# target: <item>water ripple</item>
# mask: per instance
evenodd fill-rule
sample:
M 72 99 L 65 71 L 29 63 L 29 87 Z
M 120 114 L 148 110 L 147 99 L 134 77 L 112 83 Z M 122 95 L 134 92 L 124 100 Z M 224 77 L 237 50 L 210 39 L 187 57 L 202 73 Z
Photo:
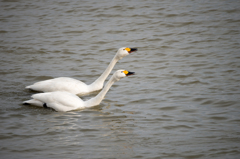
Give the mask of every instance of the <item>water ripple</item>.
M 97 2 L 89 1 L 48 1 L 44 2 L 36 1 L 10 1 L 2 0 L 0 4 L 0 58 L 1 75 L 0 95 L 1 105 L 0 109 L 1 129 L 0 133 L 1 147 L 1 157 L 6 158 L 80 158 L 125 158 L 239 158 L 239 99 L 240 37 L 239 2 L 211 1 L 205 3 L 193 1 L 137 1 L 131 0 L 126 2 L 108 1 Z M 29 99 L 34 92 L 25 90 L 24 87 L 35 82 L 61 76 L 72 77 L 90 83 L 97 79 L 107 66 L 115 54 L 118 48 L 123 46 L 137 47 L 139 51 L 128 56 L 119 61 L 113 70 L 124 69 L 135 71 L 136 75 L 122 80 L 114 84 L 100 105 L 90 109 L 61 113 L 47 109 L 21 105 L 22 101 Z M 85 100 L 94 96 L 97 94 L 81 97 Z

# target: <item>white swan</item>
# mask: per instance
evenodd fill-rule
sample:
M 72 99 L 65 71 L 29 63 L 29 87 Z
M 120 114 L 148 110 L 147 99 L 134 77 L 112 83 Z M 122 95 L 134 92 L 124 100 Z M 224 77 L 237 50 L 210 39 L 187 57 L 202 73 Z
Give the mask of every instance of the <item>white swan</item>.
M 72 78 L 66 77 L 61 77 L 47 80 L 38 82 L 26 87 L 26 89 L 30 89 L 36 91 L 45 92 L 64 91 L 69 92 L 73 94 L 82 95 L 90 93 L 96 91 L 100 90 L 103 88 L 104 82 L 110 73 L 117 62 L 119 60 L 133 52 L 138 50 L 135 48 L 131 48 L 123 47 L 119 49 L 114 57 L 106 69 L 99 78 L 92 83 L 93 84 L 88 85 L 78 80 Z
M 115 82 L 119 80 L 124 77 L 135 74 L 133 73 L 135 72 L 129 72 L 125 70 L 119 70 L 115 72 L 107 83 L 98 95 L 86 101 L 81 100 L 79 97 L 74 94 L 67 92 L 63 92 L 59 91 L 55 92 L 39 93 L 31 96 L 33 99 L 23 102 L 23 104 L 29 105 L 33 105 L 43 107 L 49 107 L 57 111 L 65 112 L 68 111 L 80 109 L 87 108 L 94 106 L 99 105 L 110 88 L 113 84 Z

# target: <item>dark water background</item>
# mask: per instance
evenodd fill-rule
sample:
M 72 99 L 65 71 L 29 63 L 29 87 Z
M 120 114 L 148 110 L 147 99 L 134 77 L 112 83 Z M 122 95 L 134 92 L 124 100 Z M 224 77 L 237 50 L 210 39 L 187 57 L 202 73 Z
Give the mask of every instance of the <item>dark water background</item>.
M 31 158 L 37 159 L 56 158 L 95 158 L 141 158 L 145 159 L 164 158 L 185 158 L 189 159 L 208 158 L 223 158 L 236 159 L 240 157 L 240 23 L 240 1 L 234 0 L 227 1 L 219 0 L 208 1 L 178 0 L 164 0 L 94 1 L 74 0 L 70 1 L 0 0 L 0 9 L 0 125 L 0 158 L 8 159 Z M 103 72 L 118 49 L 123 46 L 136 47 L 140 50 L 128 56 L 118 62 L 113 71 L 120 69 L 125 69 L 137 72 L 135 76 L 125 78 L 114 84 L 101 104 L 90 109 L 61 113 L 46 109 L 21 105 L 22 101 L 29 99 L 33 92 L 24 89 L 24 87 L 38 81 L 63 76 L 73 77 L 90 84 Z M 82 97 L 85 100 L 93 96 Z

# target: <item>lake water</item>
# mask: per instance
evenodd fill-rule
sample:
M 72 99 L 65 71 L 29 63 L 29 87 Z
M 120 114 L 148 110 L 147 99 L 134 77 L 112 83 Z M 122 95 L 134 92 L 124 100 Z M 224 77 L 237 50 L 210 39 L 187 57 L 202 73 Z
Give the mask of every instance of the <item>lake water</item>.
M 235 159 L 240 158 L 240 1 L 234 0 L 227 1 L 219 0 L 208 1 L 178 0 L 162 0 L 95 1 L 74 0 L 70 1 L 0 0 L 0 7 L 0 118 L 0 155 L 2 159 L 14 159 L 25 158 L 44 159 L 89 158 L 93 159 L 130 158 L 155 159 L 161 158 L 172 159 L 197 159 L 214 158 Z M 22 105 L 23 101 L 28 100 L 34 92 L 25 90 L 25 86 L 32 84 L 38 81 L 64 76 L 75 78 L 90 84 L 101 75 L 119 48 L 125 46 L 138 48 L 138 52 L 133 53 L 118 62 L 111 74 L 118 69 L 125 69 L 136 72 L 136 75 L 122 79 L 114 84 L 100 105 L 89 109 L 62 113 L 42 108 Z M 96 95 L 81 97 L 85 100 Z

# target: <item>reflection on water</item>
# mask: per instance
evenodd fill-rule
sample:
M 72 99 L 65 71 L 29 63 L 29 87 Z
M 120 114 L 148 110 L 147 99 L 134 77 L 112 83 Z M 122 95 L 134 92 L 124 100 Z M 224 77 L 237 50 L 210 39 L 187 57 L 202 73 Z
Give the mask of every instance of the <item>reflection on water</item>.
M 1 158 L 171 158 L 236 158 L 240 157 L 239 146 L 239 123 L 240 69 L 240 36 L 239 1 L 228 2 L 222 1 L 199 2 L 191 1 L 139 1 L 131 0 L 126 2 L 113 1 L 109 2 L 71 1 L 49 1 L 45 2 L 31 1 L 0 1 L 0 76 L 0 98 L 1 102 L 0 113 L 1 125 L 0 138 Z M 62 113 L 46 109 L 21 105 L 22 101 L 28 100 L 34 92 L 23 89 L 28 85 L 43 80 L 64 76 L 78 79 L 89 84 L 99 77 L 105 69 L 118 49 L 123 46 L 137 47 L 139 51 L 119 61 L 113 71 L 120 69 L 125 69 L 136 72 L 135 76 L 125 78 L 114 84 L 100 105 L 89 109 Z M 81 97 L 86 100 L 97 94 Z

